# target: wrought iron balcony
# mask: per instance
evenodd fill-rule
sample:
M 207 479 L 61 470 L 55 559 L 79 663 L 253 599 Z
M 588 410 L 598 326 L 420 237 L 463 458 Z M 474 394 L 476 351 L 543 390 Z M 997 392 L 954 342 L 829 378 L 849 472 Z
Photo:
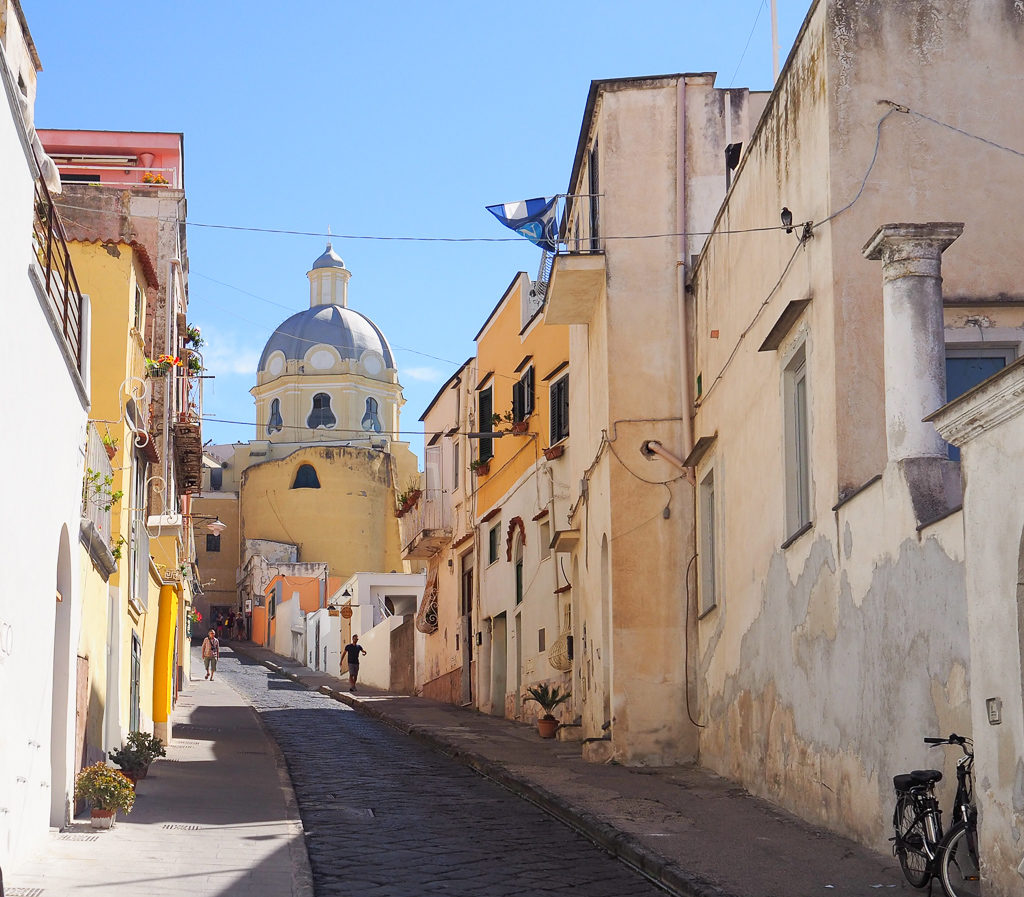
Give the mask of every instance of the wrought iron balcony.
M 43 275 L 45 291 L 51 308 L 61 329 L 62 335 L 79 371 L 82 364 L 82 318 L 83 298 L 75 275 L 66 241 L 66 234 L 49 192 L 42 178 L 37 178 L 35 188 L 35 212 L 33 222 L 33 249 Z

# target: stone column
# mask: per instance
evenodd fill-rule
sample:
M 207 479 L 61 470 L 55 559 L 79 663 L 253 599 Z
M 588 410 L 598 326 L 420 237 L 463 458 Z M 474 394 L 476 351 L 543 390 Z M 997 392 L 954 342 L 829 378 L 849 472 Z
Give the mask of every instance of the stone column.
M 863 249 L 864 257 L 883 262 L 883 293 L 885 409 L 889 461 L 896 462 L 911 458 L 946 458 L 948 448 L 932 423 L 922 420 L 945 403 L 945 353 L 941 277 L 941 253 L 963 232 L 963 223 L 940 222 L 921 224 L 887 224 L 878 229 Z
M 932 422 L 923 420 L 946 403 L 944 326 L 941 281 L 941 254 L 963 231 L 963 223 L 940 222 L 921 224 L 887 224 L 879 228 L 863 249 L 864 257 L 883 262 L 883 322 L 886 425 L 888 462 L 897 466 L 905 481 L 919 527 L 941 518 L 960 505 L 962 494 L 959 464 L 948 459 L 946 445 Z

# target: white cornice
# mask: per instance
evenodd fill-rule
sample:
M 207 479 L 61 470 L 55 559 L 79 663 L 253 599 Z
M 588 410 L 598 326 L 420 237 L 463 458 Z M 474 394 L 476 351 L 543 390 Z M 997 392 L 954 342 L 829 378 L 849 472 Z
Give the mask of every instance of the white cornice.
M 963 446 L 982 433 L 1024 413 L 1024 359 L 1021 359 L 958 398 L 944 406 L 927 418 L 933 422 L 943 439 L 957 446 Z

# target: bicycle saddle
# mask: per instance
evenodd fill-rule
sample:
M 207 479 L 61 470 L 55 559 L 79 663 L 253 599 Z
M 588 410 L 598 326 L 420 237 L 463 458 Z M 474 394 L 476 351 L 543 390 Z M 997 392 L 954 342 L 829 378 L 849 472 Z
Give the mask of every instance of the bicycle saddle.
M 893 779 L 894 786 L 897 791 L 905 791 L 915 787 L 937 783 L 942 779 L 942 771 L 932 770 L 914 770 L 907 774 L 895 775 Z

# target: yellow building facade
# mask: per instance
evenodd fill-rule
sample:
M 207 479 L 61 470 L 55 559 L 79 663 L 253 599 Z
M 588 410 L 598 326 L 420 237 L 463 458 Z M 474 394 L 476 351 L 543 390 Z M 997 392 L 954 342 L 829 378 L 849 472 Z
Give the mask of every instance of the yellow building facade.
M 544 683 L 570 689 L 571 591 L 553 543 L 558 520 L 567 518 L 569 490 L 562 473 L 569 441 L 568 416 L 569 335 L 566 326 L 543 323 L 541 294 L 526 273 L 518 273 L 477 335 L 475 429 L 480 433 L 471 465 L 476 482 L 477 620 L 481 648 L 477 670 L 477 704 L 483 711 L 511 718 L 532 719 L 542 713 L 536 703 L 524 701 L 527 688 Z M 501 436 L 484 436 L 492 430 Z
M 151 385 L 146 376 L 144 340 L 148 291 L 157 287 L 151 259 L 143 246 L 111 241 L 74 241 L 69 245 L 82 289 L 92 297 L 91 422 L 87 446 L 80 561 L 83 602 L 78 658 L 79 721 L 75 751 L 80 765 L 102 759 L 108 749 L 120 746 L 126 733 L 139 729 L 165 735 L 176 669 L 177 618 L 185 587 L 180 567 L 187 554 L 179 536 L 150 536 L 149 488 L 154 483 L 154 464 L 159 458 L 152 437 L 145 429 Z

